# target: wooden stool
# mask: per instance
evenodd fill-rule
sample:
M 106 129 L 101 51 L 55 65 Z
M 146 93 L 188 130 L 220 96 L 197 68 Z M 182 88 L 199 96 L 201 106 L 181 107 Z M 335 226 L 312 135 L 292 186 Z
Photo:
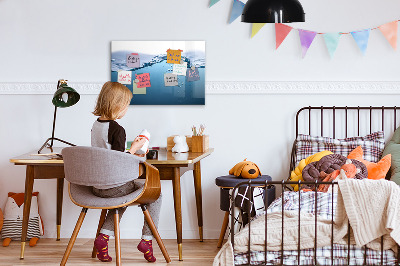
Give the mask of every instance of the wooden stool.
M 229 196 L 230 194 L 230 190 L 234 188 L 239 183 L 248 181 L 251 179 L 246 179 L 238 177 L 231 175 L 221 176 L 216 178 L 215 181 L 216 185 L 220 187 L 220 209 L 225 212 L 224 220 L 223 221 L 219 239 L 217 246 L 219 248 L 221 247 L 223 242 L 226 231 L 228 225 L 230 212 L 230 200 Z M 268 190 L 267 206 L 275 200 L 275 187 L 271 186 Z M 267 175 L 263 175 L 251 180 L 254 181 L 261 181 L 265 182 L 266 180 L 273 181 L 271 177 Z

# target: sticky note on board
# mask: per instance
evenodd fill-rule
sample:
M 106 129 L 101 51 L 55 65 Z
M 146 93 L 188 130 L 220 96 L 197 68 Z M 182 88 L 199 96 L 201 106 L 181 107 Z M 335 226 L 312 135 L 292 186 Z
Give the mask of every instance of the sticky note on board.
M 132 68 L 136 68 L 140 67 L 140 57 L 138 53 L 130 53 L 132 54 L 127 54 L 126 59 L 126 63 L 128 67 Z
M 137 88 L 150 87 L 151 87 L 150 78 L 150 73 L 144 73 L 142 74 L 136 75 L 136 79 L 140 80 L 139 81 L 137 84 Z
M 176 74 L 170 73 L 165 73 L 164 75 L 164 79 L 165 85 L 166 87 L 173 86 L 177 86 L 178 84 L 178 78 Z
M 134 94 L 146 94 L 147 90 L 146 92 L 146 87 L 139 88 L 137 87 L 137 83 L 133 83 L 133 87 L 132 92 Z
M 187 62 L 185 62 L 181 64 L 174 64 L 173 67 L 173 72 L 172 72 L 173 74 L 186 76 L 187 64 Z
M 197 67 L 195 67 L 194 70 L 191 68 L 187 69 L 186 77 L 188 82 L 196 81 L 200 80 L 199 72 Z
M 118 82 L 122 84 L 131 84 L 132 82 L 132 72 L 130 71 L 119 71 L 118 74 Z
M 167 63 L 176 64 L 180 64 L 181 60 L 181 56 L 182 50 L 174 50 L 168 49 L 167 52 Z

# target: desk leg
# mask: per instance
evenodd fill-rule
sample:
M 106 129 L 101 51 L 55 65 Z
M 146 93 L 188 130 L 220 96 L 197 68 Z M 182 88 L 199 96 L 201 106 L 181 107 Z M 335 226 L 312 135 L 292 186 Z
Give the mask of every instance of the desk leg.
M 64 178 L 58 178 L 57 181 L 57 222 L 57 241 L 60 241 L 60 234 L 61 224 L 62 212 L 63 194 L 64 182 Z
M 175 167 L 173 168 L 174 172 L 174 176 L 172 180 L 173 184 L 174 205 L 175 211 L 176 228 L 177 234 L 178 251 L 179 255 L 179 261 L 182 261 L 182 220 L 181 201 L 181 197 L 180 176 L 180 169 L 179 167 Z
M 32 193 L 34 181 L 34 166 L 28 165 L 27 166 L 26 171 L 25 190 L 24 199 L 23 220 L 22 224 L 21 243 L 21 250 L 20 259 L 24 259 L 24 254 L 26 242 L 26 240 L 28 228 L 29 217 L 31 204 Z
M 203 242 L 203 225 L 202 206 L 202 199 L 201 180 L 201 174 L 200 161 L 196 163 L 195 162 L 193 171 L 194 181 L 195 192 L 196 202 L 198 220 L 200 242 Z

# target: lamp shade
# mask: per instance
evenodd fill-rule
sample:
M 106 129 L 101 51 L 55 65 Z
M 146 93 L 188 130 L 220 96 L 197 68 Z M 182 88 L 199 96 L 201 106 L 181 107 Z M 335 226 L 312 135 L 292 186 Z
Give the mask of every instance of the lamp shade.
M 305 16 L 303 8 L 301 4 L 298 0 L 249 0 L 245 5 L 242 14 L 242 22 L 253 23 L 280 23 L 301 22 L 305 22 Z
M 77 91 L 70 87 L 65 83 L 66 84 L 61 84 L 58 88 L 58 90 L 54 93 L 53 97 L 52 102 L 54 106 L 63 108 L 65 107 L 69 107 L 75 104 L 79 101 L 80 97 L 79 93 Z

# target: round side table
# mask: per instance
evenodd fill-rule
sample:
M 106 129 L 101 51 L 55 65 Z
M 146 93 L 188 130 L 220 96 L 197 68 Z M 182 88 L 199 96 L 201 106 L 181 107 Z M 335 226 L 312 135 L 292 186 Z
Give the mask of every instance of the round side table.
M 228 225 L 230 212 L 230 190 L 240 183 L 245 182 L 250 180 L 253 181 L 261 181 L 265 182 L 266 180 L 273 181 L 271 177 L 267 175 L 262 175 L 254 179 L 247 179 L 239 177 L 232 175 L 225 176 L 216 177 L 215 181 L 216 185 L 220 187 L 220 209 L 225 212 L 224 220 L 223 221 L 219 239 L 217 246 L 219 248 L 221 247 L 223 242 L 226 231 Z M 275 197 L 275 187 L 271 186 L 268 190 L 267 206 L 274 201 Z

